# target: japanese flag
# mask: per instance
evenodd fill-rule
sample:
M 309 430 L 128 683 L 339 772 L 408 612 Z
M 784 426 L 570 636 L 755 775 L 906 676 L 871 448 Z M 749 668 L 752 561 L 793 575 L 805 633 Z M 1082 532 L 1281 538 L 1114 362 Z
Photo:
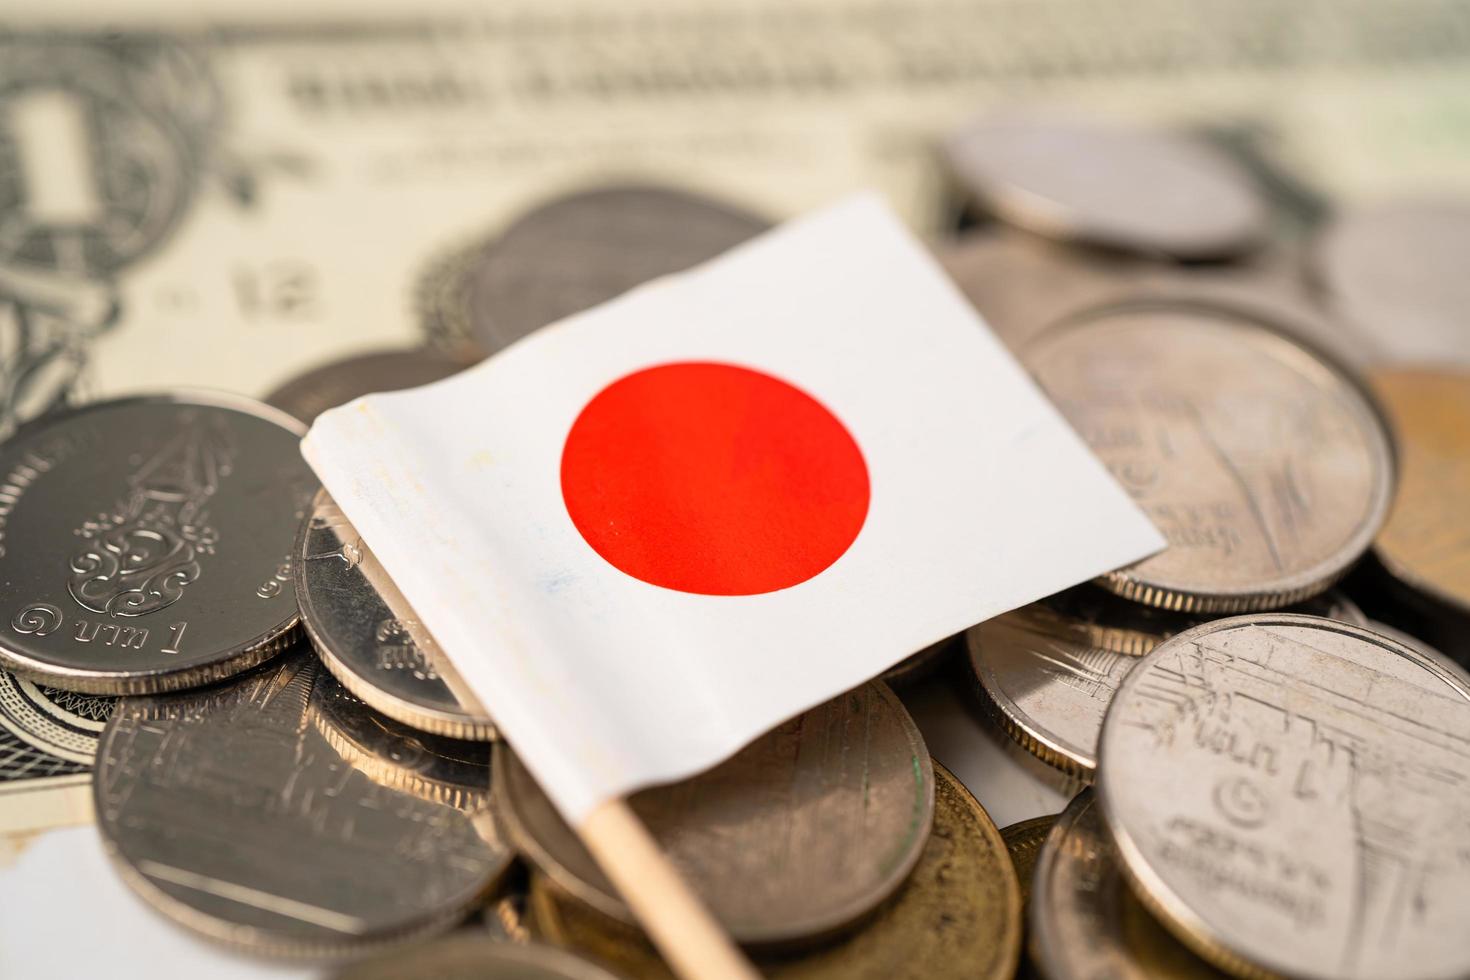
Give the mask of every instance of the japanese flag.
M 690 272 L 652 283 L 546 328 L 459 376 L 417 390 L 369 396 L 320 416 L 304 443 L 305 456 L 506 736 L 574 826 L 603 800 L 708 768 L 774 725 L 871 677 L 920 648 L 982 620 L 1153 553 L 1163 541 L 917 244 L 876 198 L 862 197 L 784 226 Z

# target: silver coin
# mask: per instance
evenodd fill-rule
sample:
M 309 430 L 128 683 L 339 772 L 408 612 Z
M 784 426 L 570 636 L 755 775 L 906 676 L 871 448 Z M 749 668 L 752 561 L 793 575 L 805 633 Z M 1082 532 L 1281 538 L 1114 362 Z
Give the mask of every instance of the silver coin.
M 1023 351 L 1022 359 L 1073 426 L 1166 537 L 1167 550 L 1100 579 L 1107 588 L 1140 602 L 1186 611 L 1222 612 L 1281 607 L 1322 592 L 1350 568 L 1367 549 L 1386 518 L 1395 482 L 1394 458 L 1385 421 L 1357 379 L 1328 356 L 1289 337 L 1259 310 L 1219 303 L 1172 299 L 1105 306 L 1050 327 Z
M 1320 618 L 1264 613 L 1216 621 L 1179 635 L 1156 648 L 1127 675 L 1107 715 L 1100 744 L 1099 797 L 1123 864 L 1141 900 L 1192 949 L 1232 972 L 1262 972 L 1308 978 L 1445 978 L 1470 976 L 1470 933 L 1463 927 L 1470 889 L 1470 691 L 1463 679 L 1415 650 L 1369 630 Z
M 107 726 L 99 748 L 94 783 L 98 827 L 121 875 L 136 892 L 169 918 L 211 939 L 259 953 L 305 957 L 337 956 L 446 928 L 464 915 L 510 865 L 511 851 L 498 838 L 492 814 L 485 806 L 490 770 L 450 760 L 436 770 L 442 778 L 468 771 L 470 793 L 458 804 L 384 777 L 385 758 L 397 754 L 425 770 L 436 743 L 428 737 L 394 750 L 380 745 L 366 761 L 338 750 L 346 735 L 334 734 L 350 704 L 308 650 L 300 649 L 277 662 L 224 685 L 176 695 L 123 700 Z
M 470 811 L 484 810 L 490 801 L 490 750 L 487 744 L 434 735 L 403 724 L 371 709 L 328 674 L 316 678 L 310 721 L 344 760 L 374 781 L 391 788 Z
M 1423 640 L 1402 630 L 1377 620 L 1366 620 L 1364 625 L 1374 632 L 1412 649 L 1450 673 L 1458 676 L 1466 686 L 1470 688 L 1470 675 L 1464 666 Z
M 1090 780 L 1097 767 L 1097 744 L 1107 710 L 1128 671 L 1146 654 L 1170 637 L 1201 624 L 1202 618 L 1142 606 L 1092 588 L 1081 588 L 1005 614 L 971 628 L 965 635 L 970 663 L 992 715 L 1012 738 L 1045 762 L 1081 779 Z M 1329 593 L 1295 609 L 1363 626 L 1367 622 L 1361 611 L 1342 595 Z
M 261 662 L 278 652 L 296 631 L 299 616 L 290 573 L 290 544 L 317 484 L 297 448 L 302 430 L 297 420 L 250 400 L 202 393 L 137 397 L 98 403 L 31 423 L 0 447 L 0 666 L 58 688 L 101 694 L 149 693 L 213 682 Z
M 936 258 L 989 326 L 1011 350 L 1019 352 L 1046 327 L 1076 314 L 1101 306 L 1176 302 L 1206 302 L 1254 311 L 1276 329 L 1323 349 L 1360 372 L 1379 359 L 1378 347 L 1359 330 L 1337 318 L 1324 315 L 1301 281 L 1300 256 L 1280 243 L 1244 263 L 1168 267 L 1112 252 L 1070 248 L 1010 230 L 974 233 L 936 250 Z
M 265 402 L 309 424 L 322 412 L 371 393 L 416 387 L 447 378 L 471 366 L 473 360 L 430 349 L 382 350 L 359 354 L 319 366 L 289 380 L 265 397 Z
M 1302 281 L 1300 255 L 1284 245 L 1278 244 L 1249 262 L 1161 268 L 1154 264 L 1140 274 L 1126 293 L 1117 293 L 1104 302 L 1119 305 L 1178 302 L 1213 305 L 1233 310 L 1248 311 L 1253 318 L 1270 324 L 1271 328 L 1316 350 L 1324 351 L 1359 376 L 1380 359 L 1379 347 L 1370 337 L 1350 323 L 1323 310 Z
M 1029 955 L 1048 980 L 1216 980 L 1227 976 L 1189 951 L 1150 915 L 1131 892 L 1120 869 L 1092 791 L 1077 795 L 1056 822 L 1041 848 L 1033 875 L 1028 909 Z
M 1470 200 L 1421 199 L 1392 202 L 1348 210 L 1329 225 L 1316 243 L 1312 269 L 1329 305 L 1376 340 L 1385 360 L 1403 363 L 1470 362 L 1470 278 L 1464 274 L 1465 257 L 1470 254 Z
M 613 298 L 651 279 L 685 270 L 714 257 L 769 228 L 769 222 L 716 200 L 671 188 L 651 186 L 615 186 L 574 193 L 543 204 L 517 220 L 485 249 L 472 269 L 467 298 L 471 311 L 472 338 L 488 353 L 494 353 L 540 327 Z
M 1008 114 L 974 121 L 949 140 L 945 148 L 951 168 L 973 196 L 1001 219 L 1042 235 L 1185 259 L 1215 259 L 1241 255 L 1263 242 L 1269 230 L 1269 216 L 1263 197 L 1247 173 L 1228 156 L 1208 144 L 1181 134 L 1109 125 L 1059 116 Z
M 819 706 L 765 734 L 725 763 L 687 781 L 636 792 L 629 802 L 679 870 L 738 943 L 781 947 L 820 939 L 850 926 L 896 892 L 923 853 L 934 811 L 934 768 L 917 728 L 894 694 L 876 681 Z M 496 796 L 510 834 L 530 861 L 564 891 L 607 916 L 632 924 L 633 916 L 582 844 L 507 745 L 495 743 Z
M 427 732 L 462 739 L 492 739 L 496 733 L 493 723 L 349 521 L 323 489 L 314 499 L 310 518 L 302 524 L 295 547 L 294 583 L 306 632 L 328 669 L 353 693 L 379 712 Z

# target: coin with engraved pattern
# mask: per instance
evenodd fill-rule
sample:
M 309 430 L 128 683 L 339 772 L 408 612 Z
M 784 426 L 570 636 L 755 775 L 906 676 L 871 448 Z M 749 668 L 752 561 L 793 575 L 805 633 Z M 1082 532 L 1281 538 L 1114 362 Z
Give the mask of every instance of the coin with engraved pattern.
M 335 980 L 400 980 L 417 977 L 439 980 L 618 980 L 617 976 L 598 965 L 565 950 L 542 944 L 517 945 L 471 934 L 459 934 L 408 947 L 356 963 L 335 975 Z
M 1352 567 L 1373 541 L 1388 512 L 1395 482 L 1394 456 L 1386 424 L 1366 391 L 1327 355 L 1288 337 L 1257 311 L 1222 303 L 1175 300 L 1112 304 L 1072 316 L 1044 330 L 1022 353 L 1022 359 L 1074 428 L 1169 541 L 1165 551 L 1102 577 L 1100 583 L 1130 599 L 1179 611 L 1230 612 L 1282 607 L 1322 592 Z
M 354 696 L 329 673 L 317 679 L 310 719 L 336 751 L 356 769 L 381 784 L 465 809 L 485 808 L 491 795 L 489 746 L 484 743 L 460 740 L 420 731 L 376 711 Z
M 267 403 L 309 424 L 322 412 L 370 393 L 399 390 L 424 385 L 449 377 L 472 365 L 473 360 L 426 348 L 410 348 L 399 350 L 379 350 L 355 355 L 328 363 L 307 371 L 282 384 L 263 399 Z
M 694 889 L 738 943 L 780 947 L 822 938 L 854 924 L 895 893 L 921 856 L 932 819 L 934 795 L 933 768 L 920 734 L 904 707 L 884 684 L 870 683 L 812 709 L 764 735 L 728 761 L 692 779 L 635 793 L 630 804 Z M 496 798 L 509 830 L 524 855 L 561 888 L 606 915 L 632 923 L 632 914 L 515 754 L 498 742 L 495 755 Z
M 1020 953 L 1023 911 L 1018 884 L 1004 841 L 985 810 L 953 775 L 935 762 L 934 828 L 907 883 L 855 932 L 831 944 L 797 955 L 756 957 L 761 975 L 783 980 L 1009 980 L 1015 973 Z M 588 954 L 633 980 L 666 980 L 673 976 L 638 929 L 609 918 L 567 894 L 540 874 L 531 880 L 532 929 L 547 940 Z
M 299 453 L 300 422 L 247 398 L 201 393 L 133 397 L 98 403 L 35 421 L 0 446 L 0 666 L 49 686 L 94 694 L 137 694 L 172 690 L 216 681 L 262 662 L 281 650 L 297 631 L 299 616 L 290 569 L 291 542 L 318 484 Z
M 381 713 L 423 731 L 459 739 L 489 740 L 495 736 L 494 725 L 365 543 L 324 489 L 314 498 L 310 518 L 302 523 L 294 552 L 294 582 L 305 630 L 325 665 L 346 688 Z
M 1037 857 L 1028 909 L 1029 956 L 1048 980 L 1220 980 L 1228 976 L 1195 955 L 1161 926 L 1134 897 L 1119 867 L 1092 791 L 1084 791 L 1069 804 L 1044 842 Z
M 1470 497 L 1470 371 L 1404 368 L 1378 370 L 1369 376 L 1393 426 L 1400 455 L 1401 479 L 1389 518 L 1374 544 L 1379 561 L 1398 581 L 1470 616 L 1470 509 L 1465 506 Z
M 1385 361 L 1402 364 L 1450 363 L 1470 366 L 1470 278 L 1464 274 L 1464 258 L 1470 251 L 1470 200 L 1424 197 L 1391 201 L 1349 209 L 1330 222 L 1315 243 L 1313 271 L 1329 307 L 1377 340 Z
M 1230 258 L 1249 251 L 1267 238 L 1269 215 L 1263 196 L 1247 173 L 1222 152 L 1204 142 L 1182 134 L 1112 125 L 1047 113 L 1010 113 L 975 120 L 950 138 L 945 149 L 952 171 L 979 202 L 1005 222 L 1051 237 L 1188 260 Z
M 1057 821 L 1057 815 L 1052 814 L 1021 821 L 1001 829 L 1000 832 L 1017 874 L 1023 908 L 1029 900 L 1035 866 L 1045 839 Z
M 698 194 L 669 187 L 626 185 L 580 191 L 548 201 L 522 216 L 484 248 L 469 270 L 465 293 L 472 338 L 487 354 L 496 352 L 538 328 L 611 299 L 649 280 L 688 269 L 720 254 L 769 228 L 767 221 L 734 206 Z
M 1470 899 L 1470 689 L 1463 674 L 1381 633 L 1331 620 L 1278 613 L 1259 613 L 1205 624 L 1162 643 L 1127 675 L 1108 713 L 1100 740 L 1099 800 L 1126 875 L 1148 909 L 1194 951 L 1231 972 L 1314 978 L 1447 978 L 1470 976 L 1470 937 L 1463 925 Z
M 1044 761 L 1073 776 L 1089 781 L 1096 767 L 1097 743 L 1105 713 L 1126 674 L 1144 655 L 1171 636 L 1200 624 L 1202 617 L 1143 606 L 1086 585 L 1002 615 L 971 628 L 965 635 L 970 663 L 992 717 L 1014 740 Z M 1367 622 L 1360 610 L 1340 593 L 1330 591 L 1292 609 L 1360 625 Z
M 98 827 L 124 881 L 170 919 L 209 938 L 258 953 L 302 957 L 336 957 L 447 928 L 465 915 L 508 869 L 513 854 L 501 840 L 483 791 L 452 801 L 384 776 L 384 760 L 339 748 L 349 736 L 331 736 L 348 705 L 323 703 L 341 691 L 304 645 L 274 663 L 222 685 L 196 691 L 121 701 L 104 731 L 93 775 Z M 422 772 L 433 742 L 421 740 L 401 752 Z M 447 760 L 440 771 L 464 773 L 463 760 Z M 482 764 L 473 782 L 487 785 L 491 776 Z

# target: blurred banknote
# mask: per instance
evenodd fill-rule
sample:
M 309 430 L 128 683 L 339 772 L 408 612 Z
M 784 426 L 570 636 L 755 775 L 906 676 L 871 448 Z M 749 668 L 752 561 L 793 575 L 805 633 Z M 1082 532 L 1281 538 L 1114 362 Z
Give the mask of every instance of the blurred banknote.
M 1441 0 L 1282 5 L 1273 0 L 1125 0 L 1104 10 L 1085 0 L 1014 3 L 643 0 L 612 6 L 590 0 L 500 4 L 469 16 L 463 7 L 380 3 L 308 5 L 280 3 L 130 4 L 125 22 L 114 6 L 67 0 L 0 13 L 0 430 L 56 404 L 125 391 L 192 385 L 260 394 L 304 367 L 355 348 L 418 340 L 414 287 L 433 256 L 493 231 L 541 199 L 604 180 L 661 180 L 716 194 L 777 220 L 865 185 L 879 188 L 920 231 L 939 229 L 949 210 L 935 139 L 978 110 L 1006 102 L 1049 103 L 1230 133 L 1338 198 L 1415 183 L 1470 184 L 1463 162 L 1470 140 L 1470 3 Z

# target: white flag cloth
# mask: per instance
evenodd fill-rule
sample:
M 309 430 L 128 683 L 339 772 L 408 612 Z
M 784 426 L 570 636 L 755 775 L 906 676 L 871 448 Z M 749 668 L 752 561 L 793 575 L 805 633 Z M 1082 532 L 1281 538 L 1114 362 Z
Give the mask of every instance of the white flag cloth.
M 575 825 L 603 800 L 708 768 L 788 717 L 863 682 L 917 649 L 974 623 L 1153 553 L 1163 541 L 929 258 L 878 199 L 864 196 L 788 224 L 692 271 L 655 282 L 549 327 L 456 377 L 415 390 L 373 395 L 321 415 L 304 441 L 305 457 L 545 789 Z

